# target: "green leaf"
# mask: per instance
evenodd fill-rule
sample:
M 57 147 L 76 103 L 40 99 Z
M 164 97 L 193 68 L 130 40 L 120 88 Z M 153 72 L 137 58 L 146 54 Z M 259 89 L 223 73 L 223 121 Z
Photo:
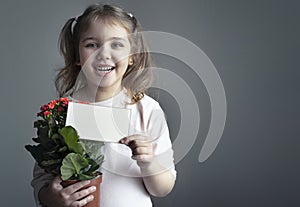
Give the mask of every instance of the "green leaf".
M 84 145 L 86 153 L 90 156 L 91 159 L 97 159 L 98 156 L 102 156 L 101 155 L 100 153 L 101 153 L 100 149 L 104 144 L 104 142 L 89 140 L 80 140 Z
M 61 156 L 56 150 L 54 151 L 44 152 L 45 156 L 49 156 L 48 157 L 53 159 L 57 159 L 61 157 Z
M 43 159 L 44 148 L 40 145 L 34 146 L 30 145 L 26 145 L 25 147 L 27 151 L 29 151 L 33 157 L 37 162 L 41 162 Z
M 48 134 L 49 128 L 48 126 L 40 126 L 39 128 L 38 126 L 37 134 L 39 137 L 48 138 Z
M 82 145 L 79 142 L 78 144 L 79 138 L 77 132 L 72 126 L 67 126 L 60 129 L 59 128 L 59 133 L 63 138 L 70 151 L 81 154 L 81 156 L 84 152 L 84 149 Z
M 65 127 L 64 127 L 60 129 L 59 130 L 59 134 L 61 134 L 64 138 L 67 145 L 72 144 L 78 142 L 79 138 L 78 139 L 78 135 L 75 129 L 71 126 L 67 126 Z
M 96 176 L 94 175 L 89 175 L 83 174 L 79 174 L 78 179 L 79 180 L 89 180 L 94 178 Z
M 76 178 L 80 174 L 81 170 L 89 166 L 89 164 L 87 160 L 82 156 L 78 154 L 74 153 L 71 153 L 67 155 L 62 162 L 61 170 L 61 174 L 62 180 L 66 180 L 70 178 L 75 176 Z
M 60 159 L 55 159 L 51 160 L 46 160 L 41 162 L 41 165 L 45 167 L 48 167 L 53 165 L 60 164 L 62 160 Z
M 90 169 L 86 172 L 84 173 L 87 174 L 92 175 L 99 169 L 100 165 L 97 164 L 95 165 L 90 166 Z
M 65 146 L 61 147 L 58 151 L 59 152 L 65 152 L 69 149 Z
M 40 143 L 40 141 L 38 137 L 36 138 L 32 138 L 33 141 L 37 143 Z
M 102 164 L 104 161 L 104 155 L 102 155 L 98 156 L 95 160 L 95 161 L 98 165 L 102 165 Z
M 55 143 L 58 143 L 59 141 L 59 134 L 55 133 L 54 133 L 51 138 Z

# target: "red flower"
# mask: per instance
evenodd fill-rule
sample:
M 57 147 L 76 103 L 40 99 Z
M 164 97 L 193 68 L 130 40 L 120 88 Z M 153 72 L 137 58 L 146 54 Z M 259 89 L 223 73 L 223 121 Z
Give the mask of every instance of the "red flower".
M 47 116 L 51 114 L 51 112 L 50 111 L 46 111 L 43 113 L 45 117 L 46 116 Z
M 53 109 L 55 106 L 57 102 L 58 101 L 55 100 L 51 101 L 48 105 L 49 109 Z
M 69 98 L 60 98 L 59 101 L 63 102 L 67 102 L 67 104 L 69 100 L 67 99 Z
M 68 98 L 60 98 L 59 100 L 62 104 L 63 107 L 68 105 L 69 101 Z
M 41 111 L 37 113 L 37 116 L 41 117 L 45 122 L 46 123 L 50 123 L 50 121 L 53 125 L 53 121 L 58 127 L 63 127 L 66 118 L 66 114 L 68 106 L 69 101 L 68 98 L 58 98 L 60 99 L 53 100 L 51 101 L 47 104 L 42 105 L 40 108 Z
M 44 111 L 48 109 L 48 105 L 44 104 L 46 105 L 41 106 L 40 110 Z
M 58 106 L 57 111 L 59 111 L 59 112 L 64 110 L 64 108 L 63 107 L 59 107 Z

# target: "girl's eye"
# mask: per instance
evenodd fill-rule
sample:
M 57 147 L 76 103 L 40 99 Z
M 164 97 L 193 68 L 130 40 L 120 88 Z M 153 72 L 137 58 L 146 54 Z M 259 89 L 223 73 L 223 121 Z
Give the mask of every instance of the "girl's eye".
M 86 47 L 91 48 L 98 48 L 98 44 L 96 43 L 88 43 L 86 46 Z
M 120 42 L 113 42 L 111 45 L 112 48 L 117 49 L 125 46 Z

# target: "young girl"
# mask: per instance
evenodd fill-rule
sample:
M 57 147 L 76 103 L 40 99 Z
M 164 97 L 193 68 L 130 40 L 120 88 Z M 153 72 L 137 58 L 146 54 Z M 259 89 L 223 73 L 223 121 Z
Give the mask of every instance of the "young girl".
M 60 96 L 68 96 L 72 99 L 91 102 L 96 105 L 127 108 L 131 110 L 129 136 L 121 139 L 119 143 L 106 143 L 102 150 L 106 160 L 102 166 L 103 180 L 101 184 L 101 207 L 123 207 L 127 206 L 146 207 L 152 206 L 150 195 L 162 197 L 166 195 L 173 189 L 176 173 L 173 162 L 173 153 L 167 125 L 162 110 L 157 102 L 145 94 L 145 90 L 150 87 L 152 80 L 152 67 L 150 55 L 141 32 L 141 28 L 135 17 L 118 7 L 110 5 L 100 5 L 96 4 L 87 8 L 82 15 L 68 20 L 61 31 L 60 38 L 60 48 L 65 60 L 65 65 L 57 75 L 56 86 Z M 61 187 L 61 180 L 60 176 L 54 177 L 35 166 L 34 171 L 34 178 L 32 182 L 34 189 L 37 206 L 59 207 L 64 206 L 82 206 L 94 199 L 90 193 L 96 190 L 94 186 L 81 190 L 90 181 L 81 181 L 65 188 Z

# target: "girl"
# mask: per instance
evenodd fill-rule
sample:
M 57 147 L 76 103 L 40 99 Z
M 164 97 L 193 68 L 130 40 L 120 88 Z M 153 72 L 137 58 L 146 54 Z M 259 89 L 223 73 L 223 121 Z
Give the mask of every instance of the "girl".
M 103 180 L 101 184 L 101 207 L 121 207 L 126 206 L 147 207 L 152 206 L 150 195 L 157 196 L 165 196 L 171 191 L 174 185 L 176 174 L 173 162 L 173 153 L 166 123 L 163 112 L 158 103 L 144 93 L 150 86 L 152 79 L 151 59 L 141 31 L 141 27 L 134 16 L 115 6 L 95 4 L 87 8 L 82 15 L 68 20 L 61 31 L 60 38 L 60 48 L 65 60 L 65 65 L 58 74 L 56 80 L 56 86 L 60 96 L 68 96 L 72 99 L 91 102 L 97 105 L 115 107 L 119 107 L 131 109 L 131 123 L 129 131 L 130 136 L 121 139 L 119 143 L 106 143 L 102 150 L 106 160 L 102 166 Z M 59 207 L 64 206 L 83 206 L 94 198 L 89 194 L 95 190 L 94 186 L 80 191 L 90 181 L 82 181 L 65 188 L 61 186 L 61 178 L 52 176 L 43 172 L 39 167 L 35 165 L 33 184 L 37 206 Z

